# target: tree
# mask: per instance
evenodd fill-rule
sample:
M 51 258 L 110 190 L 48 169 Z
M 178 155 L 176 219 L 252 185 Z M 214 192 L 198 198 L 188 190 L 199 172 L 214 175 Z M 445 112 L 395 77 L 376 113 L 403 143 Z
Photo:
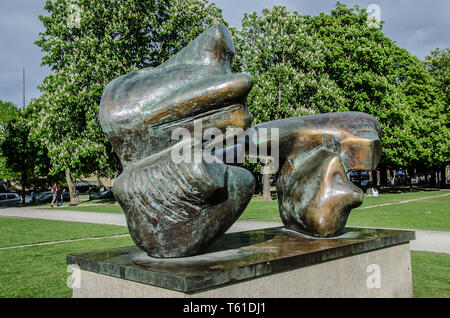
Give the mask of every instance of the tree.
M 447 109 L 447 111 L 450 103 L 450 48 L 442 49 L 438 48 L 431 51 L 430 55 L 425 57 L 425 66 L 427 67 L 435 81 L 435 85 L 440 91 L 443 94 Z
M 283 6 L 263 10 L 262 17 L 255 13 L 245 15 L 242 22 L 242 29 L 236 32 L 237 63 L 235 68 L 244 70 L 254 76 L 255 86 L 248 99 L 249 109 L 255 123 L 307 114 L 337 111 L 361 111 L 372 115 L 379 120 L 383 131 L 382 143 L 383 155 L 381 164 L 385 167 L 425 165 L 434 166 L 448 159 L 448 132 L 445 108 L 432 82 L 430 73 L 417 58 L 398 46 L 382 32 L 382 22 L 379 28 L 368 22 L 367 11 L 356 6 L 350 9 L 339 2 L 329 15 L 321 13 L 317 16 L 302 16 L 295 12 L 288 12 Z
M 443 150 L 434 158 L 438 166 L 440 163 L 440 169 L 444 177 L 445 175 L 445 169 L 450 160 L 450 146 L 449 138 L 450 124 L 449 115 L 450 111 L 449 107 L 450 103 L 450 48 L 442 49 L 438 48 L 431 51 L 430 55 L 426 56 L 424 64 L 429 71 L 433 79 L 433 85 L 435 88 L 443 103 L 442 111 L 440 115 L 442 124 L 439 129 L 434 131 L 434 134 L 437 135 L 434 141 L 439 143 L 439 149 Z M 442 180 L 443 185 L 445 181 L 443 176 Z
M 65 171 L 70 186 L 72 176 L 85 175 L 93 173 L 110 175 L 120 169 L 120 163 L 97 121 L 98 107 L 104 88 L 112 79 L 140 68 L 159 65 L 187 44 L 212 24 L 223 21 L 220 10 L 214 5 L 208 5 L 206 0 L 116 0 L 112 1 L 90 0 L 80 0 L 74 4 L 69 0 L 48 0 L 44 6 L 50 15 L 40 16 L 45 28 L 36 44 L 46 53 L 42 60 L 42 64 L 49 65 L 53 72 L 45 78 L 41 87 L 42 95 L 36 102 L 39 114 L 36 118 L 33 135 L 42 137 L 49 152 L 51 163 L 51 173 L 55 174 L 61 171 Z M 74 188 L 69 186 L 71 197 L 71 203 L 77 203 L 77 198 Z
M 249 14 L 245 13 L 242 23 L 242 30 L 235 31 L 237 56 L 234 68 L 250 73 L 254 79 L 254 88 L 250 93 L 247 100 L 254 124 L 284 118 L 330 111 L 343 106 L 344 101 L 338 93 L 338 88 L 325 71 L 325 47 L 321 39 L 308 33 L 305 27 L 304 18 L 296 11 L 290 12 L 281 6 L 275 6 L 272 10 L 264 9 L 261 17 L 256 13 Z
M 17 117 L 19 113 L 16 107 L 13 103 L 0 101 L 0 145 L 7 137 L 6 133 L 8 124 Z M 0 147 L 0 180 L 10 180 L 17 179 L 19 176 L 10 169 L 12 168 L 8 166 L 6 161 L 7 159 L 3 154 Z
M 34 140 L 30 135 L 31 125 L 30 116 L 32 116 L 32 107 L 28 107 L 24 110 L 18 111 L 6 124 L 3 131 L 4 137 L 0 142 L 0 151 L 4 157 L 4 164 L 10 173 L 6 179 L 19 181 L 22 187 L 23 202 L 25 202 L 25 189 L 41 176 L 46 176 L 48 171 L 49 163 L 46 149 L 42 145 L 40 140 Z

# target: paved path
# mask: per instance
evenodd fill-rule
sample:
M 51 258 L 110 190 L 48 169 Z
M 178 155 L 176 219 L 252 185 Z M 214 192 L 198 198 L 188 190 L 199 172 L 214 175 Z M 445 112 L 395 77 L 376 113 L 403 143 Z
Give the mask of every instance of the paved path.
M 49 209 L 42 209 L 26 207 L 10 208 L 0 207 L 0 217 L 17 217 L 67 221 L 88 223 L 105 224 L 111 225 L 126 226 L 125 218 L 123 214 L 115 213 L 81 212 L 77 211 L 61 210 L 57 208 Z M 416 234 L 416 240 L 410 242 L 411 250 L 420 251 L 426 251 L 450 254 L 450 232 L 415 230 Z M 229 229 L 227 233 L 274 227 L 283 225 L 282 223 L 274 222 L 252 221 L 238 221 Z

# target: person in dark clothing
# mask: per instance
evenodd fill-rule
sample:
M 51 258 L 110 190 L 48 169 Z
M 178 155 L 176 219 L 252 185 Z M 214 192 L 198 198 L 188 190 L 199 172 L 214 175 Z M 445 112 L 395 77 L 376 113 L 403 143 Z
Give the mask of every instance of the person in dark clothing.
M 57 207 L 60 206 L 62 207 L 63 201 L 63 190 L 61 186 L 58 186 L 56 197 L 57 201 Z
M 31 204 L 35 204 L 36 202 L 36 196 L 34 191 L 31 191 L 30 198 L 30 202 Z

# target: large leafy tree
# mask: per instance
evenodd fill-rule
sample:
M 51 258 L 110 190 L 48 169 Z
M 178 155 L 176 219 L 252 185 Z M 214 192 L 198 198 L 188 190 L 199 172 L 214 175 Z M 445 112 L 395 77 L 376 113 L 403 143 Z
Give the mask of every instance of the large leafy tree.
M 349 8 L 339 2 L 331 13 L 314 16 L 302 16 L 295 12 L 288 12 L 283 6 L 263 10 L 261 17 L 256 13 L 243 16 L 242 29 L 236 32 L 237 39 L 238 64 L 234 66 L 250 73 L 255 78 L 255 88 L 248 97 L 249 109 L 256 122 L 279 119 L 311 113 L 338 111 L 361 111 L 371 114 L 380 121 L 383 131 L 383 166 L 435 166 L 449 158 L 444 156 L 448 148 L 448 130 L 445 126 L 445 109 L 438 92 L 432 84 L 431 75 L 418 59 L 399 47 L 382 32 L 382 23 L 379 28 L 369 21 L 367 12 L 356 7 Z
M 447 111 L 450 103 L 450 48 L 442 49 L 438 48 L 431 51 L 430 55 L 425 57 L 425 66 L 427 67 L 435 81 L 435 85 L 440 91 L 443 95 L 444 99 L 446 103 Z
M 3 128 L 3 137 L 0 141 L 0 151 L 3 156 L 3 162 L 6 169 L 2 173 L 9 173 L 4 179 L 19 181 L 22 187 L 23 202 L 25 202 L 25 188 L 39 181 L 39 177 L 48 175 L 49 161 L 46 150 L 41 141 L 33 138 L 30 133 L 31 129 L 31 124 L 30 117 L 33 113 L 33 108 L 29 106 L 23 110 L 17 110 Z
M 223 21 L 220 9 L 204 0 L 81 0 L 77 1 L 61 0 L 47 0 L 45 7 L 49 14 L 40 17 L 45 29 L 36 43 L 46 53 L 41 62 L 52 67 L 52 73 L 46 77 L 41 87 L 42 95 L 35 103 L 39 113 L 33 134 L 42 137 L 48 150 L 51 161 L 51 173 L 65 171 L 73 203 L 77 200 L 70 176 L 94 173 L 111 174 L 120 168 L 119 163 L 97 121 L 98 107 L 102 93 L 107 83 L 119 76 L 140 68 L 158 65 L 177 52 L 212 24 Z
M 330 15 L 321 15 L 314 17 L 309 17 L 306 21 L 311 31 L 323 40 L 328 49 L 326 64 L 327 72 L 339 86 L 346 101 L 346 109 L 366 112 L 378 118 L 383 128 L 383 153 L 382 166 L 436 166 L 443 158 L 442 154 L 448 142 L 442 140 L 449 132 L 444 130 L 442 117 L 443 105 L 438 93 L 433 87 L 430 75 L 419 60 L 404 49 L 400 48 L 382 32 L 382 28 L 374 28 L 372 23 L 367 23 L 367 12 L 356 7 L 348 8 L 339 3 Z
M 272 9 L 264 9 L 261 16 L 256 13 L 245 14 L 242 23 L 242 29 L 234 32 L 236 36 L 236 47 L 237 55 L 234 68 L 243 70 L 251 74 L 255 82 L 254 87 L 248 97 L 248 104 L 254 123 L 256 123 L 290 117 L 329 111 L 343 107 L 344 101 L 340 95 L 336 84 L 325 71 L 325 58 L 326 48 L 322 40 L 313 34 L 309 34 L 304 23 L 304 17 L 295 11 L 291 12 L 287 11 L 285 7 L 277 6 Z
M 9 123 L 15 119 L 19 115 L 19 111 L 13 103 L 9 102 L 0 101 L 0 145 L 6 140 L 7 136 L 7 128 Z M 13 180 L 21 177 L 10 168 L 7 163 L 7 159 L 4 155 L 0 146 L 0 181 L 5 180 Z
M 442 49 L 438 48 L 431 51 L 430 55 L 426 56 L 424 64 L 429 71 L 433 79 L 433 83 L 438 95 L 443 102 L 442 111 L 440 114 L 440 121 L 442 125 L 437 127 L 437 129 L 433 132 L 435 137 L 433 140 L 441 151 L 433 151 L 433 158 L 437 165 L 440 165 L 444 176 L 445 174 L 445 167 L 450 161 L 450 137 L 449 133 L 450 129 L 450 54 L 450 48 Z M 443 183 L 445 178 L 442 178 Z

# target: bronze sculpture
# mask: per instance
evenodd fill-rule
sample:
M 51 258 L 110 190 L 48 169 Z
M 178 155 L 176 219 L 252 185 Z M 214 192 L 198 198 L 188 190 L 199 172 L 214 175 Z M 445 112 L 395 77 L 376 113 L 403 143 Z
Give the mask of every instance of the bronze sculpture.
M 278 143 L 280 152 L 276 159 L 279 165 L 277 186 L 280 214 L 287 228 L 315 236 L 327 237 L 336 235 L 343 229 L 350 210 L 362 202 L 362 192 L 350 183 L 346 175 L 348 169 L 373 169 L 378 162 L 380 154 L 379 136 L 381 127 L 373 117 L 362 113 L 336 113 L 287 119 L 259 125 L 247 131 L 243 137 L 244 147 L 231 147 L 218 151 L 206 151 L 207 142 L 192 136 L 195 131 L 196 122 L 201 121 L 203 129 L 214 129 L 224 132 L 229 128 L 249 128 L 251 120 L 244 102 L 254 83 L 248 74 L 231 74 L 231 65 L 234 49 L 231 34 L 223 24 L 217 24 L 207 30 L 177 54 L 160 66 L 136 71 L 113 80 L 105 89 L 100 106 L 99 121 L 123 164 L 124 171 L 116 180 L 114 186 L 115 197 L 123 208 L 131 236 L 136 244 L 152 257 L 180 257 L 198 254 L 229 229 L 244 211 L 253 194 L 254 179 L 250 171 L 216 158 L 219 153 L 246 151 L 252 146 L 270 148 L 269 142 Z M 173 161 L 173 154 L 181 146 L 192 151 L 187 159 L 201 152 L 200 160 Z M 255 133 L 264 128 L 276 128 L 280 133 L 276 141 L 271 135 L 264 139 L 253 138 Z M 176 129 L 183 129 L 191 135 L 181 141 L 172 137 Z

